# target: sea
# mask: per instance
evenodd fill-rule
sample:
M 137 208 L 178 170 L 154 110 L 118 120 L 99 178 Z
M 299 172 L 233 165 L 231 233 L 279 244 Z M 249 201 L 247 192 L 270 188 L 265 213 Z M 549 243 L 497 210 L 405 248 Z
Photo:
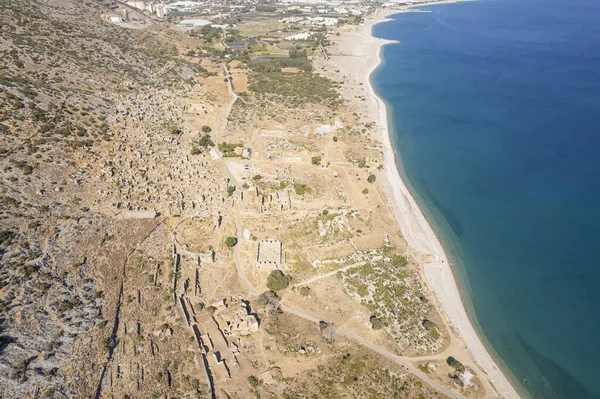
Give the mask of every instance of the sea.
M 401 42 L 382 47 L 382 63 L 371 76 L 372 85 L 387 105 L 391 139 L 397 151 L 398 168 L 447 251 L 469 316 L 491 354 L 523 397 L 546 399 L 560 398 L 579 399 L 600 398 L 600 0 L 479 0 L 471 2 L 417 7 L 421 12 L 395 14 L 373 28 L 374 36 Z

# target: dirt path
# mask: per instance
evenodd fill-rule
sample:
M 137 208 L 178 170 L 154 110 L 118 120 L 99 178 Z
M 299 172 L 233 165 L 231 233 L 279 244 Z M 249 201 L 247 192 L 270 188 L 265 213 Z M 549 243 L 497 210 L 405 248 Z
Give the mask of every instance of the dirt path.
M 357 342 L 402 366 L 405 370 L 409 371 L 439 391 L 452 398 L 461 399 L 467 399 L 467 398 L 444 387 L 410 364 L 411 361 L 417 361 L 421 359 L 420 357 L 400 357 L 368 341 L 363 338 L 343 329 L 337 328 L 337 333 Z M 239 245 L 234 246 L 234 258 L 238 274 L 240 279 L 248 291 L 250 295 L 258 297 L 259 293 L 245 276 L 239 256 Z M 217 121 L 214 131 L 214 136 L 215 144 L 217 145 L 218 128 L 223 117 L 227 115 L 237 98 L 231 87 L 230 81 L 228 83 L 228 90 L 232 99 L 228 105 L 222 112 Z M 311 322 L 318 323 L 324 319 L 311 315 L 299 310 L 282 304 L 281 309 Z M 238 242 L 241 242 L 243 229 L 241 217 L 242 206 L 239 206 L 235 214 L 236 226 Z M 332 275 L 340 271 L 335 269 L 335 271 L 307 280 L 296 285 L 303 285 Z M 220 161 L 228 175 L 234 182 L 236 180 L 228 166 L 221 156 Z M 430 360 L 435 359 L 445 359 L 443 355 L 425 356 L 424 359 Z M 347 266 L 341 269 L 344 270 L 356 266 L 362 262 Z
M 303 286 L 319 280 L 322 279 L 332 276 L 338 273 L 339 272 L 345 271 L 354 267 L 361 266 L 365 264 L 367 262 L 361 261 L 332 271 L 324 274 L 318 275 L 303 281 L 294 284 L 295 287 Z

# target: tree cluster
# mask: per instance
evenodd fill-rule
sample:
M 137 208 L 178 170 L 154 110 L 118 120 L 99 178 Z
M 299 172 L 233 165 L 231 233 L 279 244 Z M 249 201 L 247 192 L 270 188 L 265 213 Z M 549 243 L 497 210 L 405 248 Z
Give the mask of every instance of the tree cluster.
M 292 67 L 305 72 L 312 72 L 312 64 L 308 58 L 295 57 L 297 58 L 289 57 L 278 57 L 271 60 L 259 60 L 250 62 L 250 69 L 255 72 L 264 73 L 268 73 L 281 72 L 281 68 Z

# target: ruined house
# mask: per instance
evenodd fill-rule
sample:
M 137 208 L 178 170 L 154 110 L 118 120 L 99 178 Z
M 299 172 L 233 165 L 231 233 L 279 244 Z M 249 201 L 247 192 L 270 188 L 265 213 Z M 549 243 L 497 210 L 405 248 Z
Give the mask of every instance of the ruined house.
M 268 239 L 266 240 L 262 240 L 258 243 L 257 248 L 257 266 L 261 268 L 270 268 L 274 269 L 280 267 L 282 263 L 282 245 L 281 241 L 272 239 Z

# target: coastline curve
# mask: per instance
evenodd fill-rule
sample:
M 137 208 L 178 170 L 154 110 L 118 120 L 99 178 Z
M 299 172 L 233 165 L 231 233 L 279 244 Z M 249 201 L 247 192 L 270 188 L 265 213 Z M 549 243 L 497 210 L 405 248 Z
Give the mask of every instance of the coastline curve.
M 371 74 L 382 64 L 381 48 L 386 44 L 395 42 L 374 37 L 371 32 L 374 25 L 390 20 L 385 17 L 374 17 L 359 28 L 359 32 L 369 43 L 372 54 L 367 59 L 368 68 L 364 76 L 360 76 L 368 93 L 367 98 L 368 104 L 377 122 L 378 131 L 384 150 L 384 162 L 383 185 L 389 197 L 395 219 L 399 226 L 403 236 L 409 245 L 423 254 L 429 254 L 435 256 L 435 261 L 424 265 L 425 281 L 435 296 L 440 309 L 451 326 L 455 328 L 476 363 L 489 377 L 499 397 L 506 398 L 519 398 L 520 396 L 492 358 L 472 325 L 462 301 L 456 281 L 445 252 L 438 238 L 408 189 L 399 172 L 390 138 L 387 106 L 374 89 L 370 80 Z M 390 10 L 389 15 L 410 11 L 411 10 Z

